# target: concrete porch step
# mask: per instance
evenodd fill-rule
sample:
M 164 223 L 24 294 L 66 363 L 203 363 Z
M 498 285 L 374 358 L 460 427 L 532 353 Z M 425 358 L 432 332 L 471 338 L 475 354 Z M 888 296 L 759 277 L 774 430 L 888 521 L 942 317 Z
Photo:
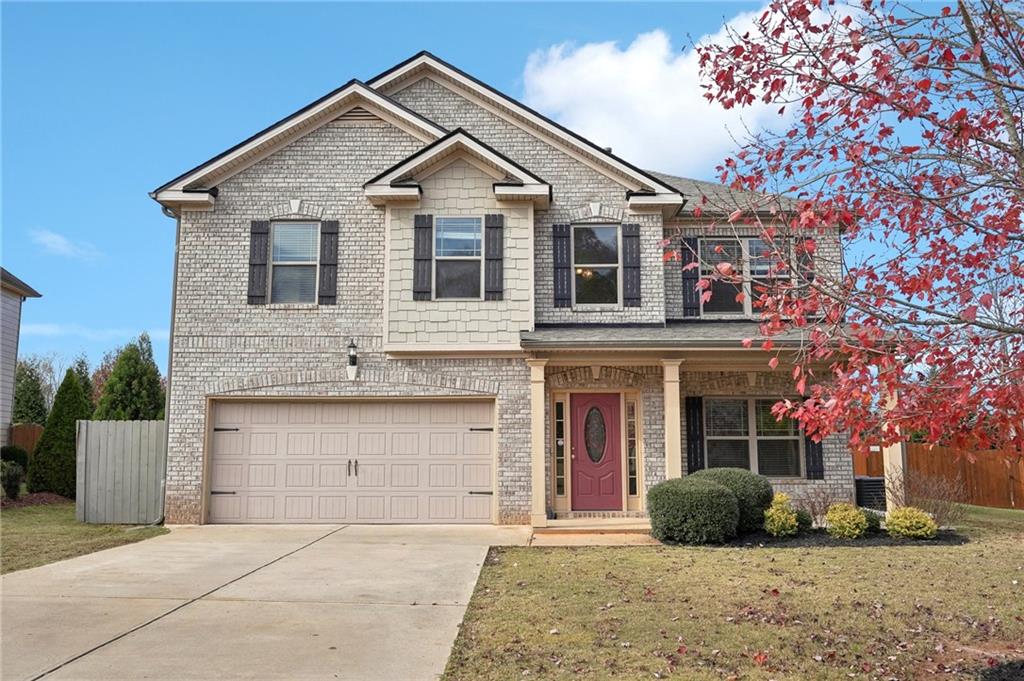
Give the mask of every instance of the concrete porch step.
M 549 520 L 546 527 L 535 527 L 533 531 L 535 535 L 542 534 L 650 534 L 650 524 L 648 518 L 629 517 L 618 517 L 616 518 L 578 518 Z

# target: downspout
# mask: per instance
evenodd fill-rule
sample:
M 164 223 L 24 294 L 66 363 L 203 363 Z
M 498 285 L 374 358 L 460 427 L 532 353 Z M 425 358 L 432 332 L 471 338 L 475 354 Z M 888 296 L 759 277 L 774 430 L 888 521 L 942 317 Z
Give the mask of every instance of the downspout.
M 165 216 L 175 218 L 175 242 L 172 281 L 172 302 L 170 316 L 169 334 L 164 417 L 165 425 L 165 445 L 164 468 L 160 486 L 161 490 L 161 512 L 159 518 L 152 525 L 163 525 L 165 517 L 167 469 L 169 449 L 171 390 L 173 358 L 174 330 L 176 311 L 177 282 L 181 224 L 180 214 L 176 214 L 170 209 L 165 206 L 161 208 Z

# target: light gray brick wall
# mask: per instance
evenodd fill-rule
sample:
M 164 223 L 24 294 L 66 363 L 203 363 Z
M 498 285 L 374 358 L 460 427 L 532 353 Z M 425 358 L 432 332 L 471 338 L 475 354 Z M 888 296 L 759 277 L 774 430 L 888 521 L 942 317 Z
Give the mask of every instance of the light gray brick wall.
M 536 323 L 660 323 L 664 321 L 664 296 L 662 254 L 662 218 L 660 214 L 623 214 L 622 221 L 641 224 L 641 273 L 642 305 L 638 307 L 592 310 L 553 307 L 552 225 L 572 222 L 582 208 L 595 201 L 621 213 L 626 207 L 626 187 L 585 165 L 568 154 L 429 79 L 424 78 L 391 95 L 396 100 L 448 129 L 460 127 L 538 175 L 553 187 L 553 199 L 549 209 L 535 213 L 535 289 Z
M 465 160 L 457 160 L 421 181 L 422 198 L 417 208 L 391 207 L 388 320 L 387 344 L 393 347 L 426 344 L 519 346 L 519 331 L 531 329 L 532 293 L 530 284 L 532 223 L 528 203 L 500 204 L 494 198 L 492 186 L 495 179 Z M 503 300 L 497 301 L 436 300 L 430 301 L 413 301 L 413 284 L 414 214 L 429 214 L 437 216 L 479 216 L 482 220 L 484 213 L 499 213 L 505 215 L 503 268 L 504 274 Z
M 494 395 L 497 403 L 499 521 L 528 522 L 530 487 L 528 370 L 521 359 L 387 360 L 383 352 L 384 211 L 369 205 L 362 193 L 363 182 L 422 147 L 423 143 L 380 121 L 334 122 L 302 138 L 219 185 L 220 194 L 213 212 L 186 212 L 182 215 L 169 419 L 169 437 L 166 518 L 170 523 L 193 523 L 201 520 L 208 398 L 224 395 L 295 396 L 399 396 Z M 247 305 L 247 288 L 250 221 L 290 217 L 340 220 L 337 306 L 298 305 Z M 360 377 L 354 384 L 344 380 L 347 344 L 353 336 L 359 345 Z M 294 201 L 299 201 L 298 213 L 292 213 Z

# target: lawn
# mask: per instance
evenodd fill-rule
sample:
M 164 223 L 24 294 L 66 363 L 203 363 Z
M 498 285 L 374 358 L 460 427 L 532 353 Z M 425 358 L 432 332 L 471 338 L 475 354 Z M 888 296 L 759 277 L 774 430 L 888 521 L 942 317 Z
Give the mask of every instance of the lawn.
M 581 678 L 778 679 L 916 679 L 941 674 L 990 680 L 1024 678 L 1024 512 L 971 508 L 963 531 L 970 541 L 959 545 L 918 543 L 902 546 L 771 548 L 716 547 L 712 548 L 672 547 L 497 548 L 490 551 L 446 670 L 445 679 Z
M 129 526 L 85 524 L 75 521 L 75 507 L 73 503 L 63 503 L 4 509 L 0 514 L 0 572 L 5 573 L 37 566 L 121 545 L 135 542 L 166 533 L 168 529 L 161 527 L 146 527 L 134 528 Z

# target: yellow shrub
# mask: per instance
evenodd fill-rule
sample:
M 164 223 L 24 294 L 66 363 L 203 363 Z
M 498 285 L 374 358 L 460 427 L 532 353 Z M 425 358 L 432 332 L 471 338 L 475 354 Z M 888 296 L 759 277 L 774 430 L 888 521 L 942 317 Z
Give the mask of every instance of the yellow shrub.
M 764 529 L 773 536 L 791 536 L 797 534 L 799 527 L 798 516 L 791 504 L 789 496 L 784 493 L 776 493 L 769 508 L 764 513 Z
M 828 534 L 834 537 L 846 539 L 853 539 L 861 537 L 865 534 L 868 526 L 868 521 L 863 511 L 850 503 L 834 503 L 829 508 L 825 516 L 826 526 Z
M 914 507 L 903 507 L 894 510 L 887 515 L 886 528 L 890 535 L 918 539 L 930 539 L 936 536 L 938 527 L 935 521 L 921 509 Z

